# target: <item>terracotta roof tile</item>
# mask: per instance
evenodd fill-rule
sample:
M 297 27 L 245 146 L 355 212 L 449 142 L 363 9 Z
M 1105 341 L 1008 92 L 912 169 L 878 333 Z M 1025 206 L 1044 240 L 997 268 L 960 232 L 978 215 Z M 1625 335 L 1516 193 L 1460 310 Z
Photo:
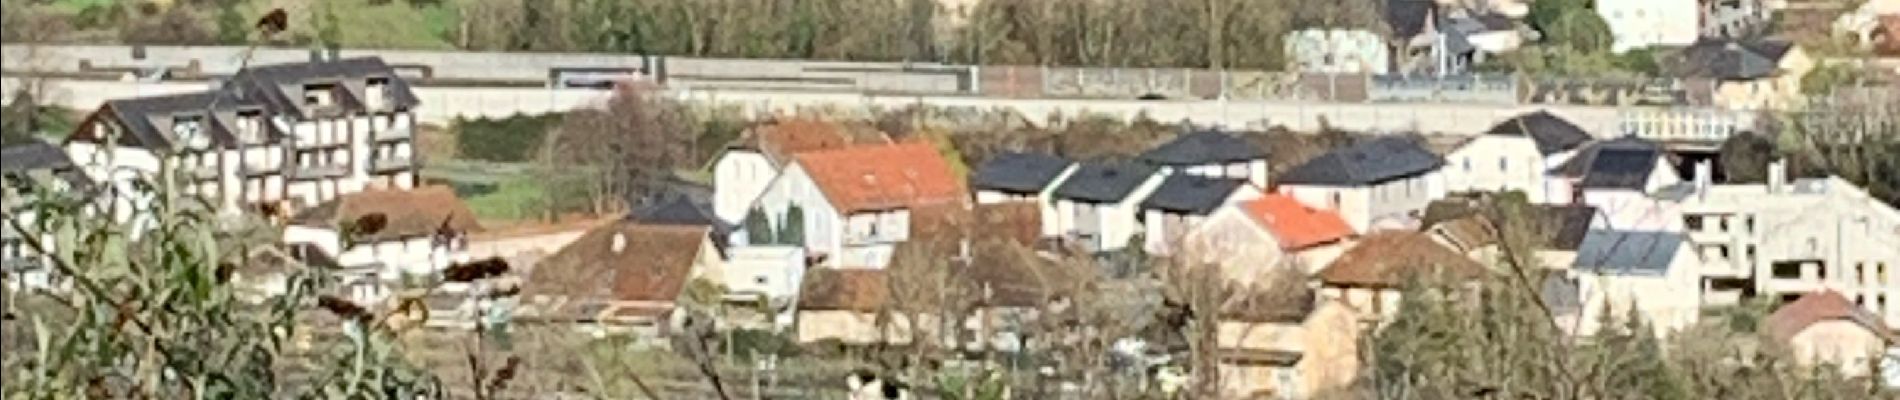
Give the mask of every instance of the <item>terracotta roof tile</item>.
M 449 187 L 437 185 L 405 190 L 370 190 L 343 195 L 300 213 L 293 220 L 294 224 L 334 229 L 372 214 L 382 214 L 386 221 L 381 229 L 358 238 L 359 242 L 372 242 L 433 234 L 441 229 L 464 232 L 474 232 L 482 229 L 470 210 Z
M 709 233 L 708 226 L 646 225 L 617 221 L 592 230 L 538 263 L 523 291 L 530 295 L 563 296 L 582 300 L 671 302 L 676 300 L 685 287 Z
M 889 138 L 881 134 L 856 132 L 845 124 L 808 118 L 787 118 L 754 127 L 741 142 L 740 146 L 760 151 L 773 162 L 782 165 L 790 162 L 796 154 L 805 152 L 838 149 L 857 144 L 889 144 Z
M 1269 194 L 1260 198 L 1245 202 L 1240 205 L 1247 215 L 1266 228 L 1279 240 L 1283 249 L 1300 249 L 1344 239 L 1353 235 L 1354 231 L 1336 212 L 1308 207 L 1289 196 L 1278 194 Z
M 1880 319 L 1856 305 L 1842 294 L 1831 289 L 1807 294 L 1793 302 L 1779 308 L 1764 321 L 1764 327 L 1770 335 L 1782 342 L 1788 342 L 1804 330 L 1817 323 L 1832 320 L 1847 320 L 1864 326 L 1891 342 L 1900 342 L 1900 338 L 1882 323 Z
M 812 270 L 806 274 L 803 282 L 798 306 L 800 310 L 829 311 L 834 310 L 872 312 L 881 309 L 889 296 L 886 270 L 876 269 L 838 269 L 822 268 Z
M 963 198 L 963 186 L 944 158 L 930 145 L 918 143 L 874 146 L 870 145 L 797 154 L 796 163 L 803 167 L 818 188 L 840 213 L 850 213 L 859 211 L 893 209 L 955 202 Z
M 1321 281 L 1329 285 L 1371 287 L 1398 287 L 1411 279 L 1413 274 L 1439 269 L 1458 277 L 1476 277 L 1485 273 L 1482 265 L 1438 243 L 1425 234 L 1417 232 L 1389 231 L 1366 236 L 1354 247 L 1343 254 L 1318 274 Z

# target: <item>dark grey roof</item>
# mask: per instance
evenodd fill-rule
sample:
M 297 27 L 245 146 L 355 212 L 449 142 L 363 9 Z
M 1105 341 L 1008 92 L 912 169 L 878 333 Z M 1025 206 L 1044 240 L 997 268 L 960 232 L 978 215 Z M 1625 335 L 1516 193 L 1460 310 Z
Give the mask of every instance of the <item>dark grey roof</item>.
M 171 129 L 175 117 L 192 116 L 203 118 L 201 132 L 207 135 L 213 145 L 230 146 L 238 143 L 231 130 L 230 117 L 240 109 L 256 109 L 258 104 L 244 101 L 223 91 L 203 91 L 198 92 L 108 100 L 104 109 L 111 110 L 109 117 L 119 122 L 126 130 L 130 142 L 122 142 L 144 148 L 163 149 L 171 147 L 179 138 L 173 137 Z
M 686 195 L 668 195 L 634 210 L 628 215 L 628 219 L 640 223 L 658 225 L 703 225 L 718 228 L 723 227 L 724 223 L 714 215 L 709 206 Z
M 1643 149 L 1604 149 L 1599 152 L 1591 163 L 1588 171 L 1580 186 L 1587 189 L 1622 189 L 1643 190 L 1654 170 L 1661 155 L 1658 151 Z
M 1294 184 L 1347 186 L 1368 185 L 1427 173 L 1443 166 L 1443 160 L 1426 149 L 1415 139 L 1397 136 L 1387 136 L 1366 141 L 1344 148 L 1334 150 L 1293 168 L 1279 178 L 1279 183 Z
M 1536 228 L 1541 230 L 1545 237 L 1542 244 L 1546 249 L 1572 251 L 1576 250 L 1591 226 L 1596 214 L 1596 208 L 1588 205 L 1559 205 L 1537 204 L 1531 206 L 1530 211 L 1536 223 Z M 1488 199 L 1455 195 L 1428 203 L 1421 220 L 1421 225 L 1427 228 L 1478 215 Z
M 1777 73 L 1780 61 L 1793 46 L 1790 42 L 1775 40 L 1758 40 L 1742 41 L 1719 39 L 1703 39 L 1680 51 L 1674 71 L 1680 76 L 1733 80 L 1750 80 L 1772 76 Z
M 1604 149 L 1661 149 L 1660 143 L 1632 136 L 1624 136 L 1611 140 L 1592 143 L 1579 150 L 1577 154 L 1558 166 L 1551 169 L 1548 173 L 1576 178 L 1581 178 L 1588 170 L 1589 165 L 1597 154 Z
M 1579 246 L 1577 257 L 1573 265 L 1575 269 L 1613 275 L 1664 275 L 1686 239 L 1680 232 L 1595 230 L 1587 233 Z
M 373 56 L 324 61 L 253 66 L 232 77 L 230 83 L 243 89 L 246 99 L 260 102 L 269 106 L 275 111 L 307 118 L 312 115 L 302 107 L 301 84 L 338 83 L 338 102 L 348 108 L 361 108 L 365 80 L 371 78 L 387 78 L 389 87 L 385 92 L 389 103 L 400 108 L 413 107 L 420 102 L 407 83 L 379 58 Z
M 1142 154 L 1140 160 L 1164 166 L 1183 166 L 1213 164 L 1263 159 L 1267 156 L 1267 152 L 1243 139 L 1225 133 L 1213 131 L 1199 131 L 1180 136 Z
M 971 187 L 981 190 L 996 190 L 1020 193 L 1035 193 L 1046 189 L 1072 163 L 1059 157 L 1038 153 L 1008 152 L 997 155 L 980 166 L 971 178 Z
M 7 144 L 4 149 L 0 149 L 0 172 L 14 172 L 36 170 L 53 170 L 73 167 L 73 163 L 66 153 L 58 147 L 42 141 L 35 141 L 16 144 Z
M 1385 0 L 1384 20 L 1396 38 L 1407 39 L 1417 36 L 1423 32 L 1427 22 L 1434 15 L 1435 3 L 1430 0 Z
M 1217 208 L 1238 189 L 1244 186 L 1245 181 L 1234 179 L 1222 179 L 1177 173 L 1167 177 L 1140 206 L 1145 209 L 1157 209 L 1170 212 L 1203 215 L 1209 214 Z
M 1098 203 L 1113 203 L 1123 201 L 1138 187 L 1157 171 L 1158 167 L 1134 162 L 1097 162 L 1081 164 L 1075 172 L 1059 186 L 1055 193 L 1057 197 L 1074 200 Z
M 1494 125 L 1487 133 L 1497 135 L 1515 135 L 1528 136 L 1535 142 L 1538 149 L 1544 156 L 1577 148 L 1590 141 L 1593 137 L 1581 128 L 1561 117 L 1544 110 L 1534 112 L 1517 116 Z
M 79 170 L 64 150 L 45 141 L 33 140 L 32 141 L 6 145 L 0 152 L 0 173 L 10 174 L 25 173 L 32 171 L 47 171 L 67 182 L 69 186 L 82 190 L 92 190 L 92 181 Z

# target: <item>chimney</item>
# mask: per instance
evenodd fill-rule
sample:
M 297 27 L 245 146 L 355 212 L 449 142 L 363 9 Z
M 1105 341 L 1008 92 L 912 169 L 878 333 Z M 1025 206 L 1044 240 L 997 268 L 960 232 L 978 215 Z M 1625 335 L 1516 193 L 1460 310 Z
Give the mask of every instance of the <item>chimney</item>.
M 615 233 L 612 238 L 611 249 L 612 253 L 618 254 L 625 250 L 626 244 L 626 237 L 624 233 Z
M 1778 194 L 1782 192 L 1787 180 L 1787 173 L 1785 164 L 1785 160 L 1777 160 L 1770 163 L 1768 167 L 1767 188 L 1769 194 Z

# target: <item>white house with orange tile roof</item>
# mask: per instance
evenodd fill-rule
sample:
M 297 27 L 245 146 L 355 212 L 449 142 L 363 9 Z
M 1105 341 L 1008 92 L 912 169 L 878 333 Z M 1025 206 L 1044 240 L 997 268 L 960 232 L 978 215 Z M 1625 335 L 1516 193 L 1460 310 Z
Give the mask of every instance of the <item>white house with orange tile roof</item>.
M 1219 263 L 1230 280 L 1246 283 L 1255 277 L 1264 276 L 1268 267 L 1285 266 L 1298 268 L 1302 274 L 1310 275 L 1329 263 L 1350 245 L 1356 232 L 1335 212 L 1307 206 L 1288 196 L 1272 193 L 1263 197 L 1224 206 L 1212 214 L 1183 240 L 1184 246 L 1209 258 L 1208 262 Z
M 881 268 L 888 264 L 895 244 L 908 240 L 911 232 L 911 210 L 915 207 L 951 204 L 964 201 L 966 197 L 961 181 L 934 147 L 926 143 L 904 143 L 887 145 L 866 145 L 797 154 L 786 171 L 771 183 L 754 204 L 775 228 L 774 241 L 805 246 L 808 256 L 823 260 L 822 265 L 833 267 Z

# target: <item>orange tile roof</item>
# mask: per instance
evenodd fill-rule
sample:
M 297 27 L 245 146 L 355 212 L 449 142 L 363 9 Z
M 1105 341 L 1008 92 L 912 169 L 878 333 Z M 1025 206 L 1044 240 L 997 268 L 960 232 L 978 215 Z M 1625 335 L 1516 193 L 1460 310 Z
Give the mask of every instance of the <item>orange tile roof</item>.
M 1475 261 L 1444 246 L 1423 233 L 1407 231 L 1387 231 L 1367 236 L 1351 249 L 1343 254 L 1317 275 L 1326 285 L 1364 287 L 1397 287 L 1414 278 L 1416 274 L 1438 271 L 1448 273 L 1458 278 L 1474 278 L 1484 274 L 1484 267 Z
M 945 159 L 931 145 L 909 143 L 890 145 L 869 145 L 797 154 L 796 159 L 834 208 L 844 214 L 861 211 L 894 209 L 947 203 L 960 200 L 963 196 L 962 182 L 952 171 Z
M 1778 340 L 1788 342 L 1804 330 L 1817 323 L 1832 320 L 1846 320 L 1863 326 L 1889 341 L 1900 341 L 1900 337 L 1885 327 L 1880 318 L 1862 309 L 1839 292 L 1830 289 L 1804 295 L 1795 301 L 1779 308 L 1764 321 L 1764 325 L 1770 335 Z
M 1336 212 L 1308 207 L 1289 196 L 1278 194 L 1268 194 L 1263 197 L 1240 204 L 1245 213 L 1274 234 L 1284 249 L 1300 249 L 1335 241 L 1352 236 L 1355 232 Z

